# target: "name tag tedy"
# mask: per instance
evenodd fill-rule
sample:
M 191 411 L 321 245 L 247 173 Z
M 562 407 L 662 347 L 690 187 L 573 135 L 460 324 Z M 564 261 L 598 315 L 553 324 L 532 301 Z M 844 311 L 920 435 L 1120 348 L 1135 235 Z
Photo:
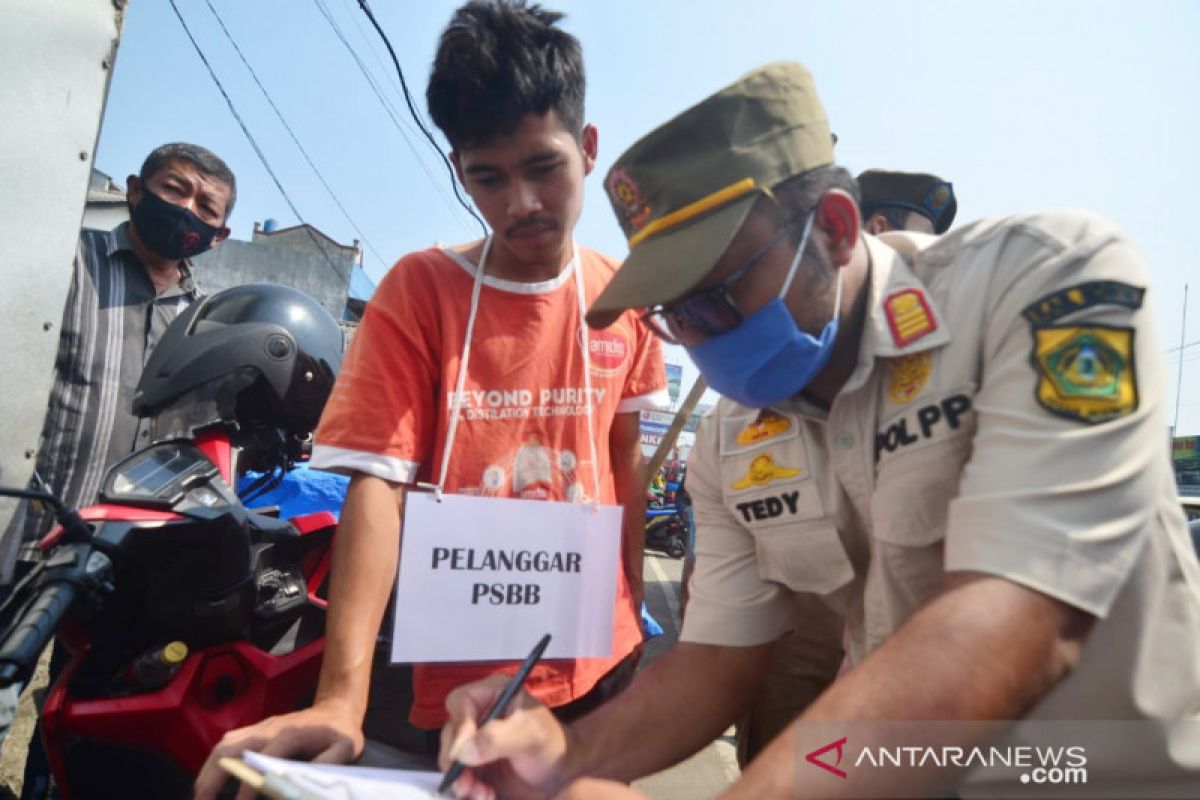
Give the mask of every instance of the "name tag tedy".
M 553 636 L 545 658 L 582 658 L 611 656 L 615 601 L 621 550 L 621 507 L 613 506 L 443 494 L 439 503 L 434 494 L 410 493 L 406 497 L 392 639 L 392 662 L 426 662 L 517 660 L 525 657 L 529 642 L 549 631 Z

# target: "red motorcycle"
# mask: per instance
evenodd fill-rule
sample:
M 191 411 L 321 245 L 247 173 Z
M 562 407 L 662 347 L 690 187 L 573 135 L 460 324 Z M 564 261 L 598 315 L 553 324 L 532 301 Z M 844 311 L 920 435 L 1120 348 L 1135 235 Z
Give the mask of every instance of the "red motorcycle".
M 343 337 L 337 324 L 312 298 L 288 287 L 251 285 L 231 289 L 194 304 L 172 323 L 147 365 L 134 400 L 135 411 L 152 419 L 156 443 L 112 466 L 103 481 L 99 504 L 75 512 L 44 491 L 0 489 L 1 494 L 42 500 L 55 508 L 58 523 L 41 542 L 45 558 L 14 590 L 10 600 L 21 608 L 0 642 L 0 685 L 27 682 L 46 643 L 54 635 L 69 653 L 69 661 L 52 683 L 41 714 L 42 739 L 60 792 L 66 800 L 190 797 L 193 778 L 224 731 L 308 705 L 315 690 L 323 648 L 326 579 L 336 518 L 324 511 L 283 521 L 266 510 L 249 510 L 232 488 L 239 473 L 251 469 L 278 477 L 301 455 L 340 365 Z

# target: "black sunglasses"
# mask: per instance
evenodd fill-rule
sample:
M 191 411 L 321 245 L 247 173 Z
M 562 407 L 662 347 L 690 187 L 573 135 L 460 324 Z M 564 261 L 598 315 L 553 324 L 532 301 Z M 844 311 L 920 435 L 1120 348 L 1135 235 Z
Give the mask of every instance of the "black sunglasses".
M 641 319 L 655 335 L 672 344 L 684 345 L 699 338 L 711 338 L 725 333 L 737 327 L 744 319 L 729 291 L 732 286 L 749 272 L 755 264 L 789 232 L 794 224 L 806 214 L 809 208 L 788 217 L 774 235 L 751 255 L 740 267 L 716 285 L 669 303 L 652 306 L 641 315 Z

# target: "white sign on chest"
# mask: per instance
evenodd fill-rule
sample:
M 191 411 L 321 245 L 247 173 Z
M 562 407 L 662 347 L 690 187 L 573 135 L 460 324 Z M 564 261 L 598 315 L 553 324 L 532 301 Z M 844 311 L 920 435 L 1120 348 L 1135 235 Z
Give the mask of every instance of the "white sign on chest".
M 394 617 L 392 660 L 396 662 L 480 661 L 521 659 L 530 641 L 549 631 L 553 636 L 546 658 L 606 657 L 611 654 L 615 601 L 620 559 L 621 507 L 443 494 L 440 503 L 432 494 L 410 493 L 406 501 Z

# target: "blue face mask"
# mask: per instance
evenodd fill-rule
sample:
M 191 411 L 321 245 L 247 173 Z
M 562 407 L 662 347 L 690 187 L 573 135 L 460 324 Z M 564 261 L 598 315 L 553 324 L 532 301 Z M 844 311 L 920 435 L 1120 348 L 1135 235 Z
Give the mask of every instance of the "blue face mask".
M 782 288 L 778 296 L 733 329 L 687 349 L 693 361 L 713 389 L 740 404 L 754 408 L 765 408 L 786 400 L 801 391 L 828 363 L 837 334 L 842 290 L 842 272 L 838 269 L 833 317 L 817 337 L 800 330 L 782 298 L 787 293 L 806 246 L 813 221 L 810 217 Z

